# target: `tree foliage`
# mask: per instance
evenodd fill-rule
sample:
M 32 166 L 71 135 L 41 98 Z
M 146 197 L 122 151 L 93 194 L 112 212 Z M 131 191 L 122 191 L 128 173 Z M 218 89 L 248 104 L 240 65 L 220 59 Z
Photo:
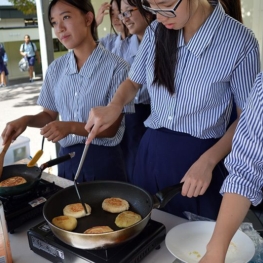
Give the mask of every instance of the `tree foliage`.
M 32 14 L 36 14 L 36 7 L 35 0 L 8 0 L 9 2 L 13 4 L 15 8 L 16 8 L 22 12 L 26 15 Z

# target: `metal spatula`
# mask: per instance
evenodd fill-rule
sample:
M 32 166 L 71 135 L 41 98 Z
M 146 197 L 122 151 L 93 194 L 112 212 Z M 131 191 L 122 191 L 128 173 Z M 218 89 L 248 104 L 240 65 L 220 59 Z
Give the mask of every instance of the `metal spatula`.
M 78 188 L 77 183 L 76 181 L 79 176 L 81 170 L 86 157 L 87 152 L 89 147 L 89 144 L 86 144 L 82 154 L 80 162 L 74 179 L 74 184 L 79 200 L 82 205 L 84 209 L 86 214 L 88 214 L 86 207 L 84 203 L 81 198 Z

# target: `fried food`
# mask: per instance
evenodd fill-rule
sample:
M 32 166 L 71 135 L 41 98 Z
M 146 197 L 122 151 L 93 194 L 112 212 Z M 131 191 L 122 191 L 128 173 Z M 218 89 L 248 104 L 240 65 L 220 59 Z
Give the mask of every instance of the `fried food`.
M 102 205 L 102 209 L 108 212 L 113 213 L 119 213 L 125 211 L 129 209 L 129 204 L 126 200 L 119 198 L 113 197 L 111 198 L 107 198 L 103 201 Z
M 52 221 L 53 224 L 58 227 L 65 230 L 70 231 L 74 230 L 77 226 L 77 219 L 73 217 L 69 216 L 60 216 L 53 218 Z
M 98 234 L 110 232 L 113 232 L 113 228 L 112 230 L 109 226 L 97 226 L 90 228 L 85 231 L 84 234 Z
M 67 216 L 71 216 L 75 218 L 80 218 L 85 216 L 90 215 L 91 211 L 91 207 L 87 204 L 85 202 L 85 204 L 88 214 L 86 214 L 84 208 L 81 203 L 72 203 L 74 204 L 70 204 L 64 207 L 63 212 L 64 215 Z
M 10 187 L 17 186 L 23 184 L 27 182 L 26 179 L 20 176 L 13 176 L 15 177 L 11 177 L 0 182 L 0 187 Z
M 130 211 L 125 211 L 121 213 L 116 217 L 115 222 L 116 225 L 121 228 L 125 228 L 130 226 L 138 222 L 142 219 L 141 215 L 138 214 L 134 212 Z

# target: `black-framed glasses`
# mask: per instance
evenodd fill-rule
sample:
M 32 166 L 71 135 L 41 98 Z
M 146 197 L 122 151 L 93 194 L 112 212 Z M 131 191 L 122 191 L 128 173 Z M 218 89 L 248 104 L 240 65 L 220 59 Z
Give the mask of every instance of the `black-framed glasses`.
M 138 10 L 138 8 L 134 8 L 129 10 L 128 10 L 122 13 L 118 14 L 118 18 L 121 20 L 125 19 L 123 18 L 128 18 L 132 16 L 132 12 Z
M 173 9 L 154 9 L 144 5 L 145 0 L 141 0 L 142 4 L 142 6 L 146 11 L 151 12 L 151 13 L 157 15 L 155 14 L 159 14 L 163 16 L 171 18 L 176 17 L 176 13 L 175 12 L 178 7 L 182 1 L 183 0 L 178 0 Z

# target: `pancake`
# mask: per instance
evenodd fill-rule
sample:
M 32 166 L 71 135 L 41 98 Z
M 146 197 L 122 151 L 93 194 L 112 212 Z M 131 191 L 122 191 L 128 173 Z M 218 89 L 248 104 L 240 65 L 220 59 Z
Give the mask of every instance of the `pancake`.
M 108 212 L 113 213 L 119 213 L 125 211 L 129 209 L 129 203 L 125 200 L 120 198 L 114 197 L 110 198 L 106 198 L 103 202 L 102 205 L 102 209 Z
M 84 209 L 81 203 L 72 203 L 74 204 L 70 204 L 64 207 L 63 212 L 64 215 L 67 216 L 71 216 L 75 218 L 80 218 L 85 216 L 90 215 L 91 211 L 91 207 L 87 204 L 85 202 L 85 204 L 88 214 L 86 214 Z
M 0 182 L 0 187 L 10 187 L 17 186 L 23 184 L 27 182 L 26 179 L 20 176 L 13 176 L 15 177 L 11 177 Z
M 121 213 L 116 217 L 115 222 L 116 225 L 121 228 L 125 228 L 130 226 L 140 221 L 141 221 L 142 217 L 138 214 L 134 212 L 130 211 L 125 211 Z
M 97 226 L 90 228 L 85 231 L 84 234 L 98 234 L 110 232 L 113 232 L 113 228 L 112 230 L 109 226 Z
M 52 223 L 56 226 L 62 229 L 70 231 L 74 230 L 77 226 L 77 219 L 73 217 L 69 216 L 59 216 L 52 219 Z

